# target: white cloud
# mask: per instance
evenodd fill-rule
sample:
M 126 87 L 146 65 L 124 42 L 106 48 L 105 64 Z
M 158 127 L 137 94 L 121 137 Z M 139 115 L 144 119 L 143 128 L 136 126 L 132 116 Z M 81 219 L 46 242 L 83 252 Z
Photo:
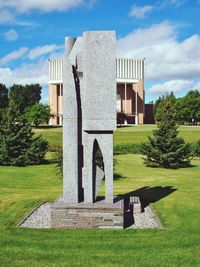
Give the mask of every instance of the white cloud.
M 35 64 L 25 64 L 13 70 L 9 68 L 0 68 L 0 81 L 5 84 L 9 87 L 13 85 L 14 84 L 22 84 L 22 85 L 34 83 L 38 83 L 42 85 L 47 85 L 48 81 L 48 63 L 47 61 L 43 61 Z
M 10 29 L 8 32 L 4 33 L 4 36 L 7 41 L 14 41 L 18 39 L 18 35 L 16 31 L 14 29 Z
M 62 47 L 63 49 L 63 46 L 59 46 L 54 44 L 51 45 L 39 46 L 30 50 L 30 52 L 28 54 L 28 58 L 32 60 L 33 60 L 43 55 L 51 53 L 61 49 Z
M 141 6 L 133 5 L 129 14 L 131 17 L 135 17 L 139 19 L 143 19 L 147 17 L 152 11 L 156 11 L 160 10 L 165 9 L 168 7 L 179 7 L 183 5 L 184 4 L 186 0 L 162 0 L 160 1 L 155 1 L 154 5 L 147 5 Z
M 9 24 L 21 26 L 29 26 L 38 25 L 35 22 L 31 21 L 24 21 L 18 20 L 16 19 L 14 13 L 13 15 L 13 11 L 5 9 L 1 10 L 2 4 L 1 0 L 0 1 L 0 25 L 3 24 Z
M 52 45 L 48 45 L 40 46 L 30 49 L 26 47 L 20 47 L 19 49 L 15 50 L 1 58 L 0 59 L 0 65 L 5 65 L 13 61 L 24 58 L 27 58 L 31 60 L 35 60 L 39 58 L 41 62 L 41 57 L 49 54 L 49 58 L 58 57 L 60 57 L 61 53 L 63 54 L 63 45 L 59 45 L 51 44 Z
M 134 31 L 123 38 L 119 39 L 117 44 L 118 56 L 135 58 L 139 59 L 146 58 L 146 63 L 145 78 L 148 80 L 182 80 L 196 78 L 200 76 L 200 35 L 194 35 L 182 41 L 179 42 L 175 26 L 168 22 L 162 22 L 162 23 L 150 26 L 149 28 L 140 28 Z
M 164 8 L 170 5 L 177 7 L 179 7 L 183 5 L 183 3 L 184 5 L 186 0 L 164 0 L 160 2 L 159 6 L 160 8 Z
M 132 6 L 131 10 L 129 14 L 130 16 L 135 17 L 139 19 L 143 19 L 144 18 L 152 11 L 153 7 L 152 5 L 147 5 L 143 6 L 139 7 L 141 6 L 134 6 L 136 5 Z
M 48 59 L 45 57 L 43 58 L 42 56 L 47 56 L 48 53 L 49 58 L 55 58 L 53 57 L 60 58 L 63 54 L 63 46 L 56 45 L 47 45 L 30 49 L 26 47 L 22 47 L 17 50 L 13 51 L 7 55 L 0 59 L 0 65 L 5 65 L 10 62 L 17 59 L 22 58 L 24 59 L 27 58 L 34 60 L 36 59 L 36 62 L 30 63 L 22 63 L 19 67 L 12 69 L 8 67 L 0 67 L 0 81 L 5 84 L 9 87 L 13 85 L 14 83 L 19 84 L 25 84 L 38 83 L 44 86 L 48 86 Z
M 4 65 L 10 62 L 18 59 L 22 57 L 27 53 L 28 49 L 27 47 L 22 47 L 17 50 L 15 50 L 8 54 L 2 58 L 0 60 L 0 65 Z
M 194 84 L 193 89 L 196 90 L 200 91 L 200 82 L 198 82 Z
M 13 22 L 14 18 L 13 14 L 9 11 L 7 10 L 0 10 L 0 24 L 8 24 L 12 22 Z M 1 1 L 0 4 L 1 6 Z
M 0 7 L 13 8 L 22 13 L 25 12 L 33 10 L 39 10 L 44 12 L 59 11 L 63 11 L 78 7 L 79 6 L 85 3 L 85 1 L 83 0 L 0 0 Z M 88 5 L 91 5 L 91 1 L 87 1 Z
M 159 83 L 152 86 L 148 91 L 153 94 L 160 94 L 169 93 L 173 91 L 175 93 L 176 93 L 180 92 L 184 90 L 188 90 L 192 88 L 194 84 L 194 82 L 190 80 L 171 80 L 163 83 Z

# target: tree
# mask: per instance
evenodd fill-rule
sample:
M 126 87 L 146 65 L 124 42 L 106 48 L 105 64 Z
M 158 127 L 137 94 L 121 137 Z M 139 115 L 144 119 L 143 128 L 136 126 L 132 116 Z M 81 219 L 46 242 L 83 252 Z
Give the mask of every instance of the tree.
M 176 168 L 185 167 L 189 166 L 190 162 L 190 145 L 185 143 L 183 139 L 178 137 L 178 133 L 177 126 L 175 118 L 175 111 L 173 101 L 170 96 L 164 96 L 161 101 L 157 108 L 155 119 L 158 127 L 158 129 L 153 132 L 153 138 L 148 136 L 149 142 L 142 145 L 141 153 L 145 156 L 144 161 L 147 166 L 153 167 Z
M 48 123 L 51 116 L 50 109 L 50 107 L 41 103 L 36 103 L 36 104 L 32 106 L 27 108 L 25 111 L 25 115 L 29 122 L 33 123 L 36 127 L 40 125 L 38 124 L 44 123 Z
M 175 105 L 177 116 L 177 120 L 181 123 L 193 124 L 197 124 L 200 120 L 200 92 L 199 92 L 196 90 L 191 90 L 183 97 L 178 99 L 176 105 Z
M 5 85 L 0 83 L 0 109 L 3 109 L 7 107 L 8 105 L 8 90 Z
M 15 105 L 11 100 L 9 106 L 5 111 L 0 113 L 0 165 L 25 166 L 27 165 L 40 164 L 44 159 L 45 154 L 47 150 L 48 143 L 39 136 L 35 138 L 33 136 L 32 129 L 30 124 L 23 115 L 22 117 L 20 113 L 17 109 Z
M 38 84 L 33 84 L 29 85 L 24 85 L 26 86 L 18 85 L 13 85 L 10 89 L 9 97 L 13 102 L 21 113 L 23 113 L 27 107 L 33 106 L 34 104 L 39 103 L 39 102 L 41 98 L 41 86 Z
M 157 109 L 161 102 L 162 104 L 162 101 L 165 101 L 165 96 L 161 96 L 155 101 L 153 109 L 154 113 L 154 117 L 157 111 Z M 176 102 L 176 98 L 173 92 L 171 92 L 168 96 L 168 97 L 171 101 L 174 106 Z

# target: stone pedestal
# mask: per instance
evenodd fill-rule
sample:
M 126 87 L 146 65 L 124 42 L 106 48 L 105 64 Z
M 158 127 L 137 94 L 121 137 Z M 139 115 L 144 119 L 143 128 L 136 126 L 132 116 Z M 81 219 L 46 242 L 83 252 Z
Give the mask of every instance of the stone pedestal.
M 109 204 L 102 200 L 95 203 L 88 204 L 84 203 L 68 204 L 64 203 L 63 199 L 56 200 L 51 206 L 51 218 L 52 228 L 123 228 L 124 224 L 124 200 L 117 201 L 119 202 L 113 204 Z

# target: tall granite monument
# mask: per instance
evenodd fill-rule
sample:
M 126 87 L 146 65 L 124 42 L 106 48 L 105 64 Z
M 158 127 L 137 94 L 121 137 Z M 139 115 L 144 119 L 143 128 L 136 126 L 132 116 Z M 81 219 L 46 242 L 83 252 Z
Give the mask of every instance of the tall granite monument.
M 95 202 L 98 188 L 104 175 L 102 173 L 96 165 L 94 158 L 97 147 L 101 149 L 103 157 L 105 180 L 105 199 L 107 203 L 113 203 L 113 131 L 116 126 L 116 54 L 115 33 L 110 31 L 106 32 L 85 32 L 82 37 L 65 39 L 65 50 L 63 80 L 64 85 L 63 94 L 63 142 L 64 160 L 63 164 L 64 172 L 64 202 L 69 203 L 77 203 L 83 201 L 86 203 L 91 203 Z
M 116 127 L 116 41 L 115 32 L 111 31 L 98 31 L 94 32 L 84 32 L 82 37 L 65 39 L 65 50 L 63 72 L 63 180 L 63 198 L 52 205 L 52 227 L 92 227 L 115 226 L 122 226 L 123 222 L 123 210 L 121 206 L 113 203 L 113 132 Z M 105 178 L 105 200 L 97 203 L 97 194 L 103 178 Z M 97 166 L 95 155 L 100 148 L 103 158 L 104 170 Z

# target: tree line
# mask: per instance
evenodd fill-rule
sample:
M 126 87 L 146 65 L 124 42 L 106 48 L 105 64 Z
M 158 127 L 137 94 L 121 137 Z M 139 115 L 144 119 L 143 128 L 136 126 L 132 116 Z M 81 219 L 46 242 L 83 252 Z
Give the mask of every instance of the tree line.
M 200 92 L 197 90 L 190 90 L 185 96 L 180 98 L 176 98 L 174 94 L 172 92 L 169 96 L 170 99 L 173 106 L 174 111 L 175 119 L 178 124 L 195 125 L 196 125 L 200 124 Z M 166 96 L 160 96 L 154 105 L 154 116 L 157 112 L 157 116 L 159 116 L 158 112 L 157 111 L 159 105 L 164 101 L 165 97 Z
M 4 84 L 0 84 L 0 110 L 3 110 L 9 107 L 9 102 L 12 102 L 15 106 L 18 111 L 25 116 L 28 121 L 36 127 L 43 123 L 48 123 L 51 116 L 50 109 L 48 105 L 45 105 L 39 102 L 41 99 L 41 87 L 39 84 L 23 85 L 25 86 L 19 85 L 14 85 L 8 89 Z
M 24 86 L 20 85 L 14 85 L 9 89 L 4 85 L 0 83 L 0 165 L 17 166 L 24 166 L 28 165 L 39 164 L 43 162 L 49 144 L 39 136 L 35 137 L 32 131 L 32 123 L 36 126 L 44 122 L 48 122 L 50 115 L 49 107 L 38 102 L 41 100 L 41 86 L 37 84 L 27 85 Z

